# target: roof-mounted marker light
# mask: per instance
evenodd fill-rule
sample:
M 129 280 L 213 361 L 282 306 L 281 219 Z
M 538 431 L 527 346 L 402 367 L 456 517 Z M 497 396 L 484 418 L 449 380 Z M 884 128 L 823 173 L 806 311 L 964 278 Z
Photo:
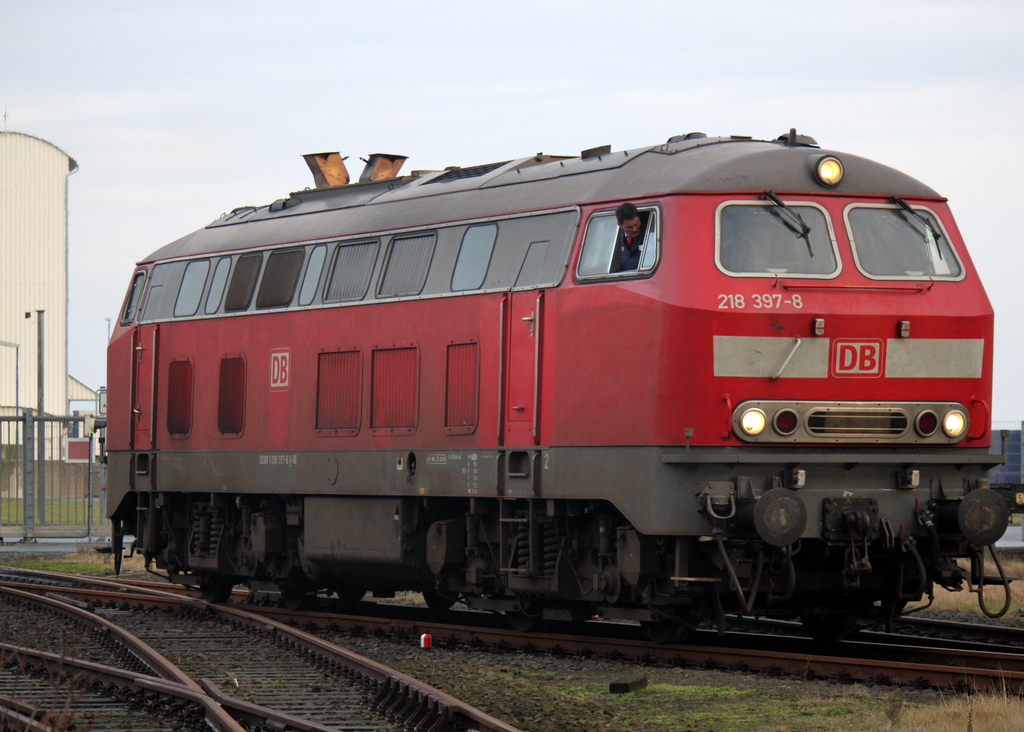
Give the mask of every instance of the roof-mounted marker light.
M 829 187 L 834 187 L 840 183 L 844 174 L 844 168 L 841 162 L 837 157 L 829 155 L 822 157 L 817 161 L 815 170 L 818 181 L 824 186 Z

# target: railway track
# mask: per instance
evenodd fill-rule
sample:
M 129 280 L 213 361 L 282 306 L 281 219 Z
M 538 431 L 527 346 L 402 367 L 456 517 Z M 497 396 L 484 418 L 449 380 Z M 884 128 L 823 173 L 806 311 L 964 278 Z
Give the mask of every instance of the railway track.
M 442 617 L 427 609 L 391 606 L 374 606 L 385 617 L 245 606 L 244 612 L 229 605 L 216 607 L 223 613 L 241 612 L 282 623 L 296 623 L 342 642 L 351 634 L 371 634 L 413 644 L 423 632 L 431 634 L 439 647 L 489 649 L 495 652 L 526 652 L 619 658 L 683 667 L 733 669 L 770 675 L 947 690 L 1001 690 L 1024 691 L 1024 654 L 1012 651 L 1011 644 L 1024 643 L 1024 631 L 1013 628 L 918 620 L 904 623 L 918 635 L 861 631 L 853 639 L 826 647 L 798 634 L 798 624 L 773 623 L 773 633 L 729 632 L 722 638 L 711 632 L 697 633 L 697 643 L 659 645 L 643 640 L 638 627 L 611 623 L 588 623 L 563 627 L 563 632 L 523 633 L 507 630 L 499 620 L 477 613 L 450 613 Z M 37 577 L 76 586 L 46 590 L 127 608 L 135 606 L 208 608 L 205 604 L 181 596 L 182 588 L 147 582 L 131 583 L 57 575 Z M 952 632 L 972 640 L 946 640 L 933 637 Z
M 127 610 L 125 602 L 140 603 L 122 591 L 119 602 L 112 602 L 114 583 L 100 583 L 68 576 L 36 574 L 34 578 L 59 584 L 24 584 L 20 590 L 9 583 L 0 588 L 0 617 L 5 641 L 21 637 L 39 649 L 11 643 L 0 644 L 4 679 L 0 683 L 0 711 L 16 729 L 65 729 L 71 719 L 78 729 L 150 729 L 285 730 L 328 731 L 468 730 L 516 732 L 514 728 L 416 680 L 301 631 L 236 608 L 212 606 L 193 599 L 154 590 L 142 591 L 150 601 L 142 610 Z M 100 584 L 108 598 L 104 606 L 92 606 L 82 600 Z M 154 718 L 139 725 L 122 723 L 133 711 Z M 124 710 L 109 711 L 119 703 Z

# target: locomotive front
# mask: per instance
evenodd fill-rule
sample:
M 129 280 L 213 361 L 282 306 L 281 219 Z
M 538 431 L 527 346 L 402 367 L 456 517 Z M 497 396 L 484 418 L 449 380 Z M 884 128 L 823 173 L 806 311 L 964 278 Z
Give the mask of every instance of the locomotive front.
M 702 197 L 689 212 L 713 226 L 714 247 L 686 264 L 712 273 L 680 301 L 680 325 L 688 340 L 706 344 L 711 358 L 701 366 L 679 366 L 694 373 L 674 395 L 680 405 L 695 404 L 673 423 L 683 442 L 704 443 L 662 455 L 693 494 L 707 530 L 694 545 L 731 611 L 800 617 L 809 631 L 819 637 L 839 637 L 864 617 L 891 620 L 938 586 L 976 591 L 983 612 L 996 617 L 1009 609 L 1008 582 L 991 547 L 1008 525 L 1008 511 L 1002 498 L 988 488 L 987 471 L 999 459 L 989 454 L 992 311 L 944 199 L 917 182 L 861 158 L 818 150 L 806 142 L 801 155 L 784 156 L 801 146 L 794 135 L 762 162 L 779 178 L 772 190 Z M 985 601 L 984 587 L 995 582 L 1003 588 L 994 609 Z M 677 365 L 695 360 L 695 348 L 683 344 L 676 349 Z M 985 546 L 999 573 L 985 575 Z M 807 182 L 795 184 L 794 168 Z

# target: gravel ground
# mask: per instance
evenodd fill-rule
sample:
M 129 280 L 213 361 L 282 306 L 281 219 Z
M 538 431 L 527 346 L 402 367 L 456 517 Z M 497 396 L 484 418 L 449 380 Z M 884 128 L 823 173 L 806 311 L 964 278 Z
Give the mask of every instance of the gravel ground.
M 751 673 L 640 665 L 636 662 L 531 654 L 447 649 L 436 639 L 434 648 L 424 652 L 413 639 L 405 641 L 327 632 L 324 636 L 342 646 L 413 676 L 528 732 L 661 732 L 669 730 L 696 732 L 800 732 L 842 730 L 869 732 L 894 728 L 890 725 L 905 708 L 941 702 L 937 693 L 759 676 Z M 610 682 L 633 679 L 642 675 L 647 677 L 648 687 L 634 694 L 609 693 Z M 394 603 L 419 604 L 419 596 L 401 593 Z M 978 620 L 964 616 L 952 617 L 948 613 L 940 616 L 952 619 Z M 1007 618 L 1005 624 L 1020 624 L 1015 618 Z M 153 579 L 152 575 L 141 574 L 132 578 Z

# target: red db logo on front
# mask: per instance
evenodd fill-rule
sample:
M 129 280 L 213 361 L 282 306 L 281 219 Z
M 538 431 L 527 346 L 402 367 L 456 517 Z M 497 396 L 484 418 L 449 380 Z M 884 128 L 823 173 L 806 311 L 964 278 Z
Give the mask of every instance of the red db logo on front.
M 884 360 L 884 342 L 879 339 L 862 340 L 844 339 L 836 339 L 833 343 L 831 365 L 831 375 L 835 377 L 878 377 L 882 375 Z
M 290 379 L 290 349 L 275 349 L 271 351 L 270 374 L 270 391 L 281 391 L 288 390 Z

